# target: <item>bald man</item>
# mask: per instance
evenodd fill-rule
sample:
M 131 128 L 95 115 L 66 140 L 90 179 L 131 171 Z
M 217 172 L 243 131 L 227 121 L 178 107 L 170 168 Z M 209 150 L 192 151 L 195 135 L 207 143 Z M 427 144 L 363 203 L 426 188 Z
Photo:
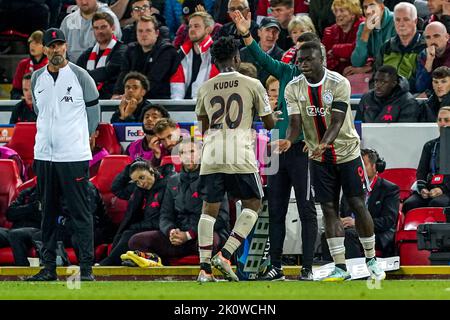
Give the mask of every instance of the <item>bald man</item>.
M 432 89 L 432 82 L 431 75 L 433 70 L 440 66 L 446 66 L 450 67 L 450 45 L 449 41 L 450 37 L 443 23 L 435 21 L 428 24 L 424 31 L 424 36 L 427 47 L 419 54 L 417 64 L 416 88 L 417 92 L 423 92 L 428 89 Z

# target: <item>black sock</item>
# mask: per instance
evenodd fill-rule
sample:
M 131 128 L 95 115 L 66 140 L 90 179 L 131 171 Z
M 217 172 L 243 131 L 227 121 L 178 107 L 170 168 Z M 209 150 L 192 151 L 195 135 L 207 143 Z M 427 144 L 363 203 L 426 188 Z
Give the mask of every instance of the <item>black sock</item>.
M 230 260 L 232 255 L 228 250 L 224 249 L 221 250 L 222 255 L 225 259 Z
M 208 274 L 212 274 L 211 264 L 207 263 L 200 263 L 200 269 L 205 271 Z
M 338 267 L 343 270 L 346 271 L 347 271 L 346 264 L 336 264 L 336 267 Z

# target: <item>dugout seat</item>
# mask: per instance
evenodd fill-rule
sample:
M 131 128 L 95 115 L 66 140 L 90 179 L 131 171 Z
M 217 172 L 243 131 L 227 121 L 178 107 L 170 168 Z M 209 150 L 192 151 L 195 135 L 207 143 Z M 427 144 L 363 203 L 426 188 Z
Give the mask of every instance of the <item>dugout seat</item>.
M 96 140 L 96 144 L 98 147 L 105 148 L 111 155 L 115 154 L 119 155 L 121 154 L 122 148 L 118 140 L 113 126 L 111 123 L 102 122 L 98 124 L 99 135 Z
M 114 179 L 124 168 L 127 164 L 131 163 L 131 158 L 126 155 L 109 155 L 102 159 L 97 175 L 90 179 L 99 191 L 105 204 L 106 211 L 111 218 L 114 224 L 119 225 L 125 213 L 128 201 L 117 198 L 111 191 L 111 186 Z
M 32 169 L 32 166 L 34 158 L 34 152 L 35 138 L 37 130 L 35 122 L 20 122 L 16 123 L 13 135 L 10 141 L 5 145 L 14 150 L 18 153 L 22 160 L 25 166 L 28 178 L 34 177 L 35 175 Z
M 164 156 L 161 160 L 160 166 L 166 165 L 169 164 L 173 164 L 175 168 L 175 170 L 178 174 L 181 170 L 181 166 L 182 167 L 180 156 L 176 155 L 167 155 L 169 156 Z
M 441 222 L 445 222 L 446 218 L 442 208 L 429 207 L 425 208 L 417 208 L 409 211 L 406 215 L 404 221 L 403 229 L 396 233 L 396 244 L 399 252 L 401 265 L 430 265 L 429 256 L 431 251 L 423 250 L 418 250 L 417 245 L 417 228 L 419 224 Z
M 26 189 L 36 186 L 37 182 L 37 178 L 36 176 L 24 182 L 18 186 L 17 192 L 19 193 Z
M 178 258 L 172 258 L 168 259 L 168 265 L 170 266 L 174 266 L 193 265 L 199 265 L 200 263 L 199 256 L 197 255 L 189 255 L 187 256 L 186 256 Z
M 6 211 L 11 203 L 16 197 L 18 193 L 17 190 L 18 186 L 22 183 L 17 166 L 14 160 L 8 159 L 0 159 L 0 227 L 10 228 L 11 224 L 6 220 Z
M 416 169 L 412 168 L 390 168 L 392 169 L 387 169 L 379 175 L 383 178 L 399 186 L 400 190 L 400 199 L 403 203 L 403 201 L 410 196 L 411 192 L 411 187 L 416 180 Z

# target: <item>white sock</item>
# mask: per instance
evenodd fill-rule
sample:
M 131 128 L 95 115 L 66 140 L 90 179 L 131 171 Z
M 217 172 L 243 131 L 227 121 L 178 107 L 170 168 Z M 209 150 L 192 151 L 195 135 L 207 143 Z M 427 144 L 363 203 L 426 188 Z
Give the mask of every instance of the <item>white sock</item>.
M 376 254 L 375 249 L 375 235 L 370 236 L 372 237 L 363 237 L 365 238 L 360 237 L 359 239 L 363 247 L 365 255 L 366 258 L 369 259 L 374 258 Z
M 214 226 L 216 219 L 209 215 L 205 214 L 201 214 L 198 225 L 198 237 L 199 251 L 200 263 L 206 263 L 210 264 L 211 257 L 213 244 L 213 234 Z
M 227 250 L 231 254 L 233 254 L 245 239 L 251 231 L 256 222 L 258 218 L 258 213 L 250 209 L 244 208 L 236 221 L 235 225 L 231 234 L 224 246 L 223 249 Z
M 345 248 L 344 243 L 345 237 L 335 237 L 333 238 L 328 238 L 327 241 L 329 248 L 330 253 L 336 265 L 338 264 L 345 265 Z

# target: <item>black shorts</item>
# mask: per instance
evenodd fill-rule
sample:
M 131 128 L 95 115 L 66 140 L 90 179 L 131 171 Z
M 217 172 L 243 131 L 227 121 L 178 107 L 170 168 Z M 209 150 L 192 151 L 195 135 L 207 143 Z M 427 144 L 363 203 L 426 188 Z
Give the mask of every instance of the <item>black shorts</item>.
M 255 198 L 262 199 L 263 195 L 262 183 L 258 173 L 242 174 L 236 174 L 214 173 L 215 174 L 200 175 L 199 190 L 200 197 L 205 201 L 209 203 L 216 203 L 222 201 L 226 192 L 233 197 L 240 200 L 245 200 Z
M 311 161 L 311 168 L 316 201 L 321 203 L 339 201 L 341 186 L 345 196 L 348 197 L 360 196 L 364 194 L 367 181 L 366 178 L 366 174 L 360 157 L 348 162 L 340 164 L 333 164 L 323 163 L 316 161 Z

